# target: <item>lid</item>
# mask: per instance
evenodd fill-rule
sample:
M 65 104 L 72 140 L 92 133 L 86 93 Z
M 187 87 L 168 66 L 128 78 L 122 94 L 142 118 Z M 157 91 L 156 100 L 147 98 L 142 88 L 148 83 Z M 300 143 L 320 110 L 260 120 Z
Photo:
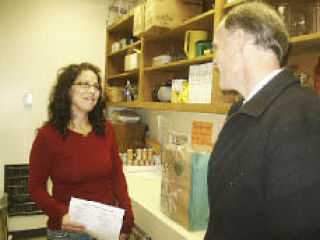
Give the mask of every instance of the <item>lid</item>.
M 4 206 L 7 206 L 7 193 L 4 192 L 0 192 L 0 208 Z

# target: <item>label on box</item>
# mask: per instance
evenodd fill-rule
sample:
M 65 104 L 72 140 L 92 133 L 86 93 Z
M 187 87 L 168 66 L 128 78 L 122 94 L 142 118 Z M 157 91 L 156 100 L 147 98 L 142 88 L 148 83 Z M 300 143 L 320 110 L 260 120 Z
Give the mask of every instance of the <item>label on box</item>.
M 187 84 L 187 80 L 183 79 L 173 79 L 172 82 L 172 95 L 171 102 L 181 102 L 179 97 L 182 92 L 185 87 L 186 89 Z

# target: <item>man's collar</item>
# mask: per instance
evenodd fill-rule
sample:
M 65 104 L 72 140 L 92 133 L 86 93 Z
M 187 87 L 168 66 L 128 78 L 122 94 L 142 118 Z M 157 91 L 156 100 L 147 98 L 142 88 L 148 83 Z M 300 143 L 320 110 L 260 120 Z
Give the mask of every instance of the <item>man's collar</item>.
M 287 88 L 291 85 L 299 82 L 289 70 L 283 70 L 264 86 L 257 94 L 253 96 L 251 100 L 238 109 L 237 113 L 242 113 L 250 115 L 257 117 L 261 115 L 270 104 L 276 98 Z
M 267 85 L 269 81 L 270 81 L 278 74 L 282 71 L 284 70 L 280 68 L 281 69 L 277 69 L 271 72 L 256 84 L 256 85 L 250 92 L 248 96 L 244 99 L 243 104 L 244 104 L 251 100 L 265 85 Z

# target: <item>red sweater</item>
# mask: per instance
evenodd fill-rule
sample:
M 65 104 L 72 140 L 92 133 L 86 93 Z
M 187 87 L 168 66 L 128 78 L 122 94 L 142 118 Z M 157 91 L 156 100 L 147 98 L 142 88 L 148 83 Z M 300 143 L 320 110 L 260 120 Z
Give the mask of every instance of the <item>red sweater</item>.
M 40 129 L 34 142 L 31 152 L 30 157 L 29 190 L 31 197 L 49 218 L 48 223 L 48 228 L 53 229 L 61 229 L 61 217 L 68 212 L 68 208 L 71 196 L 88 200 L 95 201 L 111 205 L 117 205 L 125 210 L 124 222 L 121 232 L 126 233 L 130 233 L 134 222 L 130 199 L 128 195 L 127 186 L 118 152 L 118 148 L 115 137 L 113 125 L 107 121 L 105 136 L 96 135 L 93 131 L 85 137 L 73 131 L 69 130 L 65 139 L 50 123 Z M 46 185 L 49 176 L 53 182 L 52 196 L 47 192 Z

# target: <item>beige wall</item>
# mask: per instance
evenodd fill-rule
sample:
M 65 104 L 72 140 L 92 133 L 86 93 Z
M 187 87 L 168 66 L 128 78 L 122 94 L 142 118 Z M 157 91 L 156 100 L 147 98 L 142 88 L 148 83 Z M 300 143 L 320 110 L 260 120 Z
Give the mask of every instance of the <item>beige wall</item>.
M 112 1 L 102 0 L 0 0 L 0 87 L 1 91 L 0 98 L 0 170 L 0 190 L 3 189 L 3 163 L 24 163 L 28 162 L 29 151 L 35 135 L 35 129 L 40 126 L 47 116 L 47 105 L 49 92 L 55 79 L 57 69 L 69 63 L 78 63 L 82 61 L 88 61 L 98 65 L 104 72 L 105 52 L 105 30 L 107 11 L 107 5 Z M 34 104 L 30 107 L 24 106 L 23 98 L 26 92 L 33 92 Z
M 156 111 L 138 110 L 139 114 L 142 118 L 148 125 L 149 130 L 147 134 L 150 138 L 155 139 L 165 144 L 168 141 L 166 133 L 172 131 L 185 134 L 191 137 L 191 133 L 192 125 L 193 121 L 199 121 L 212 122 L 213 124 L 212 142 L 215 142 L 218 135 L 223 125 L 225 119 L 225 115 L 217 114 L 201 113 L 183 112 L 161 111 Z
M 136 111 L 141 118 L 142 122 L 146 123 L 148 126 L 147 136 L 164 144 L 168 141 L 168 137 L 167 133 L 170 132 L 182 133 L 191 137 L 191 133 L 192 125 L 193 121 L 200 121 L 211 122 L 213 123 L 212 142 L 215 142 L 223 126 L 226 116 L 222 114 L 200 113 L 186 112 L 178 112 L 162 110 L 141 110 L 137 109 Z M 121 108 L 110 107 L 109 110 L 109 117 L 112 117 L 111 113 L 115 110 L 121 110 Z

